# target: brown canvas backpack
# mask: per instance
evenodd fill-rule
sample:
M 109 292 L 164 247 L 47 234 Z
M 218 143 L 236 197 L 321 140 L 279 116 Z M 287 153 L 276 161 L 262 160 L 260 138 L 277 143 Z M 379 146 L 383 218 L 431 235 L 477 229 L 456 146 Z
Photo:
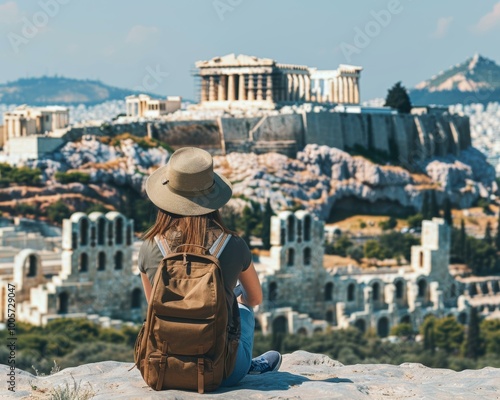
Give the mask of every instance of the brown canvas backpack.
M 200 393 L 217 389 L 223 380 L 231 374 L 235 364 L 240 334 L 239 310 L 234 295 L 232 304 L 227 303 L 222 273 L 218 259 L 231 236 L 224 232 L 215 242 L 210 250 L 203 248 L 203 254 L 179 251 L 183 244 L 172 253 L 164 237 L 156 237 L 155 239 L 164 257 L 159 266 L 155 276 L 145 322 L 137 337 L 134 354 L 135 361 L 145 382 L 155 390 L 175 389 L 196 390 Z

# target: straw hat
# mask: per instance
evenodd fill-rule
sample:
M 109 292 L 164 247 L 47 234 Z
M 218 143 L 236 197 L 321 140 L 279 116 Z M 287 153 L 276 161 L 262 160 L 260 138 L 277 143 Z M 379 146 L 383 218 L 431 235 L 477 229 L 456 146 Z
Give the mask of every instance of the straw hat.
M 192 147 L 180 148 L 172 154 L 168 163 L 155 171 L 146 181 L 146 192 L 149 198 L 158 208 L 171 213 L 184 216 L 204 215 L 220 208 L 228 202 L 232 195 L 231 183 L 225 178 L 213 172 L 213 158 L 207 151 Z

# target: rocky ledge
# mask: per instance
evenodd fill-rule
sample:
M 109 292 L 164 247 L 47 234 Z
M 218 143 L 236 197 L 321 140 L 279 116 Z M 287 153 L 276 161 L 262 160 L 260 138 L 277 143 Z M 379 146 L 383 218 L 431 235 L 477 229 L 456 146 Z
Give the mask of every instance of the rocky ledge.
M 346 366 L 324 355 L 314 354 L 302 351 L 284 355 L 282 367 L 279 372 L 268 373 L 260 376 L 246 376 L 236 387 L 222 389 L 202 396 L 195 393 L 178 391 L 156 392 L 146 386 L 137 369 L 128 371 L 132 364 L 111 361 L 88 364 L 73 368 L 68 368 L 49 376 L 37 377 L 23 371 L 18 371 L 16 378 L 16 391 L 12 397 L 36 399 L 55 398 L 50 396 L 66 387 L 73 388 L 76 384 L 80 389 L 79 395 L 71 398 L 116 399 L 190 399 L 194 398 L 213 399 L 341 399 L 455 399 L 500 399 L 500 369 L 490 367 L 479 370 L 467 370 L 459 372 L 443 369 L 431 369 L 420 364 L 404 363 L 399 366 L 383 364 L 379 365 L 363 364 Z M 0 364 L 1 375 L 5 377 L 9 367 Z

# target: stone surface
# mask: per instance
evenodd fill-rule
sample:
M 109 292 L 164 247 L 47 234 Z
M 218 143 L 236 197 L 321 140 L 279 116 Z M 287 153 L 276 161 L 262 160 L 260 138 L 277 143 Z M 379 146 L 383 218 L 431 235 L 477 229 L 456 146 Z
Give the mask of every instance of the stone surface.
M 431 369 L 420 364 L 404 363 L 399 366 L 383 364 L 361 364 L 346 366 L 323 355 L 299 351 L 284 355 L 282 367 L 279 372 L 268 373 L 260 376 L 246 376 L 236 387 L 220 389 L 216 392 L 202 395 L 193 392 L 171 391 L 155 392 L 144 383 L 137 369 L 128 371 L 132 364 L 109 361 L 89 364 L 63 370 L 53 375 L 42 377 L 36 377 L 21 370 L 16 377 L 16 393 L 8 397 L 24 399 L 37 399 L 50 398 L 50 393 L 59 386 L 68 383 L 72 388 L 74 379 L 84 389 L 91 389 L 95 394 L 94 399 L 191 399 L 195 398 L 212 399 L 383 399 L 455 399 L 500 399 L 500 369 L 488 368 L 458 372 L 444 369 Z M 7 371 L 7 366 L 1 364 L 0 371 L 4 377 Z

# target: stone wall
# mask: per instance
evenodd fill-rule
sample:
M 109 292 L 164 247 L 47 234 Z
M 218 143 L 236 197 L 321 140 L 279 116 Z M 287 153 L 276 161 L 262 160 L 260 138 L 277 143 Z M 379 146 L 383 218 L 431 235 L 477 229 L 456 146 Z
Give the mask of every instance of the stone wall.
M 353 113 L 323 112 L 303 112 L 242 118 L 222 117 L 215 119 L 171 121 L 141 122 L 125 124 L 112 124 L 104 127 L 74 128 L 67 133 L 65 139 L 74 140 L 86 133 L 101 135 L 117 135 L 127 132 L 137 136 L 149 135 L 167 143 L 175 148 L 194 145 L 205 148 L 213 153 L 250 152 L 262 153 L 275 151 L 292 157 L 307 144 L 317 144 L 347 150 L 358 147 L 383 153 L 410 167 L 433 156 L 455 155 L 471 145 L 469 121 L 468 117 L 444 114 L 440 115 L 426 114 L 422 115 Z

